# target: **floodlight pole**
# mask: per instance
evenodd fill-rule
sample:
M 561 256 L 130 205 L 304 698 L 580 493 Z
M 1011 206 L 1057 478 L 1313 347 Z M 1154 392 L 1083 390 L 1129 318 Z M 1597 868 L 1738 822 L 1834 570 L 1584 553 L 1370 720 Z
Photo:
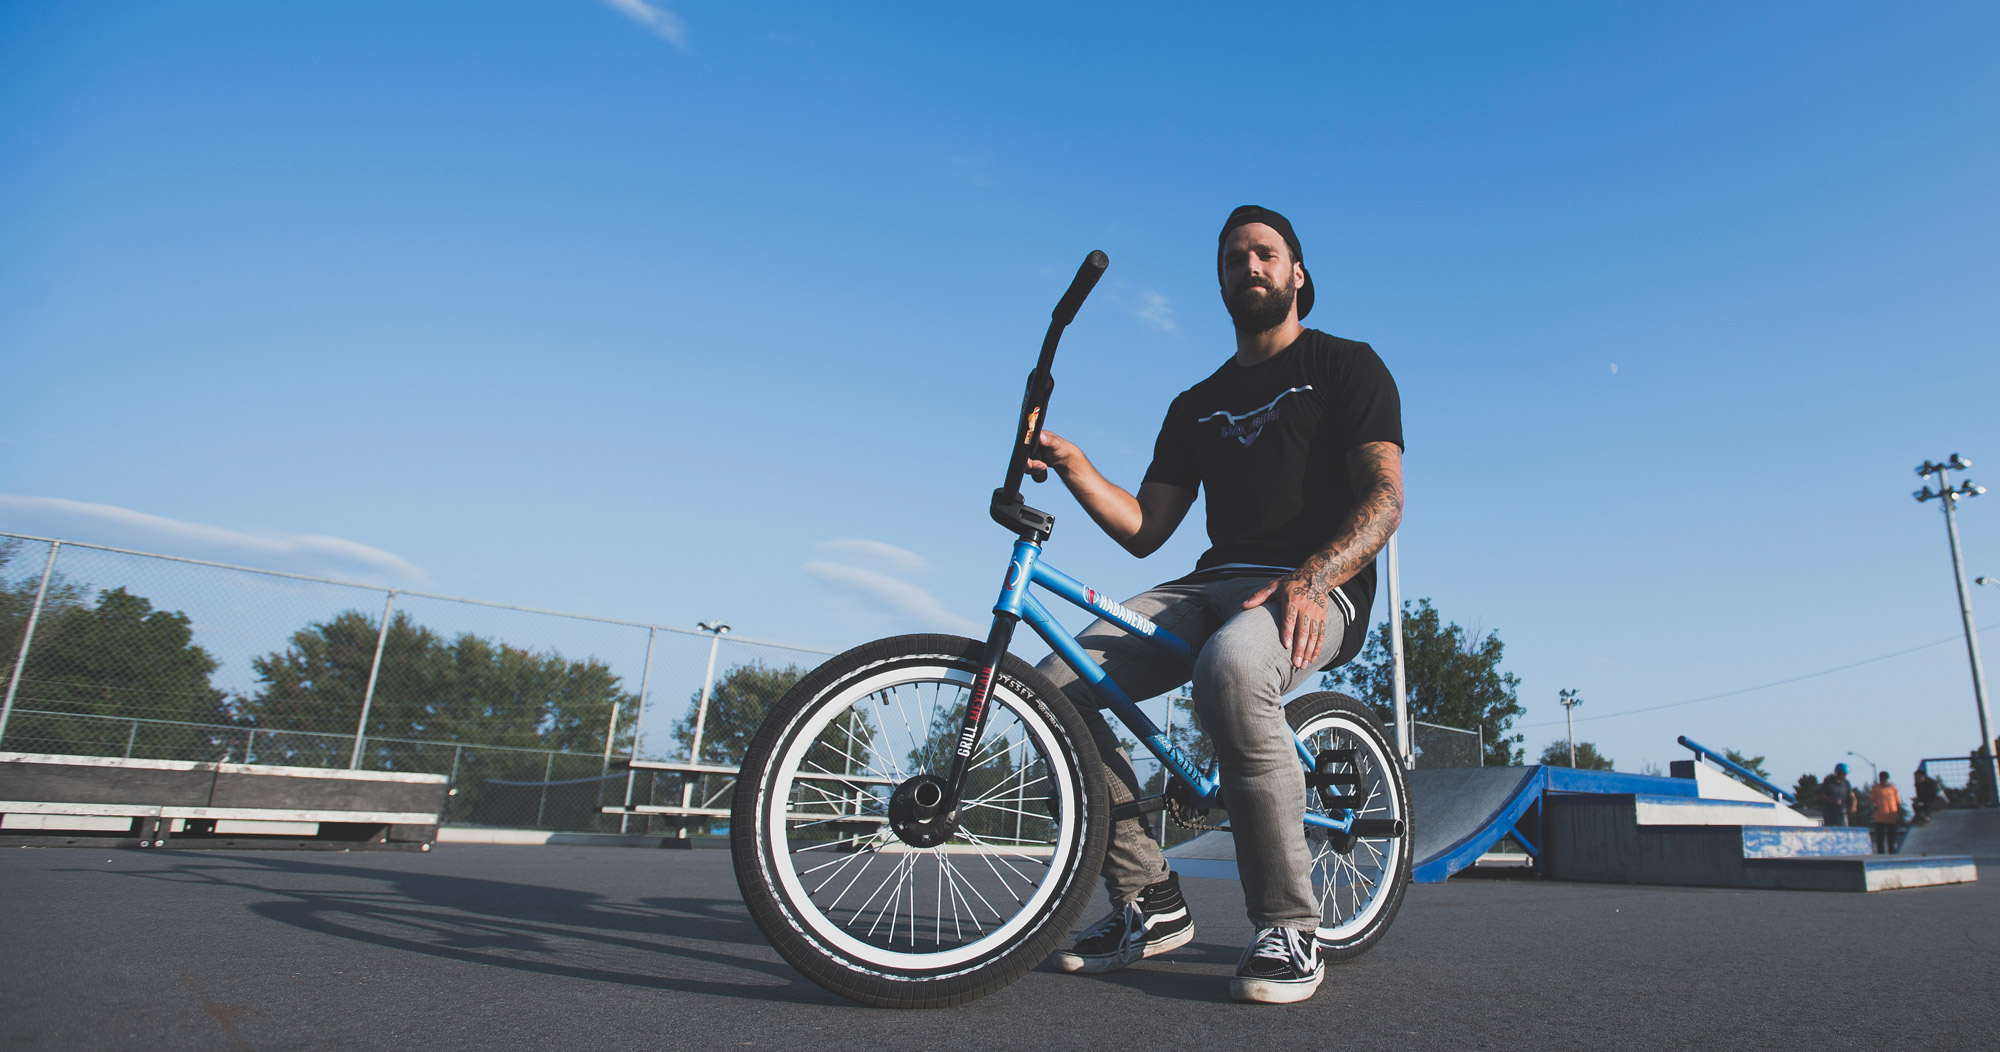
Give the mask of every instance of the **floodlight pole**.
M 1575 689 L 1564 689 L 1559 691 L 1560 702 L 1565 709 L 1568 735 L 1569 765 L 1573 770 L 1577 767 L 1573 722 L 1573 708 L 1583 703 Z
M 1949 475 L 1951 470 L 1965 471 L 1971 464 L 1955 453 L 1945 463 L 1934 463 L 1927 460 L 1915 470 L 1927 482 L 1933 474 L 1937 477 L 1938 491 L 1934 493 L 1927 486 L 1913 495 L 1920 504 L 1934 498 L 1942 500 L 1963 627 L 1967 644 L 1980 730 L 1980 743 L 1976 753 L 1986 789 L 1982 804 L 1990 807 L 2000 802 L 2000 758 L 1996 758 L 1984 685 L 1983 668 L 1967 580 L 1963 569 L 1959 534 L 1956 526 L 1955 507 L 1959 498 L 1980 495 L 1985 489 L 1963 479 L 1958 487 L 1951 486 Z

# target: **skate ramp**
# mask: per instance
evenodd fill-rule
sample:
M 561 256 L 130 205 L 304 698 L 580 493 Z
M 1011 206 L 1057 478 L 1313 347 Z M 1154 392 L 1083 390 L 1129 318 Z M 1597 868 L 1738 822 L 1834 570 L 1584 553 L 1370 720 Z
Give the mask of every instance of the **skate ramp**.
M 1500 840 L 1539 798 L 1544 780 L 1541 766 L 1418 769 L 1407 773 L 1412 804 L 1413 880 L 1419 883 L 1440 882 L 1471 863 Z
M 1898 850 L 1899 856 L 1938 855 L 1966 855 L 1986 863 L 2000 863 L 2000 809 L 1948 809 L 1935 814 L 1929 824 L 1911 827 Z

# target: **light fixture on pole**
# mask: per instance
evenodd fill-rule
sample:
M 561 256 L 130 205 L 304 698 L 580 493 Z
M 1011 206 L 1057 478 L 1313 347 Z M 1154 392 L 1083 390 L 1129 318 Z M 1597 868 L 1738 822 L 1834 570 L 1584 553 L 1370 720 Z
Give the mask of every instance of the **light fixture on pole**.
M 1879 770 L 1874 762 L 1864 755 L 1852 750 L 1848 750 L 1847 755 L 1858 758 L 1870 764 L 1871 770 L 1870 785 L 1874 784 L 1878 780 Z
M 1566 711 L 1566 721 L 1568 725 L 1569 764 L 1572 769 L 1577 767 L 1573 722 L 1573 708 L 1583 703 L 1575 689 L 1564 689 L 1559 691 L 1560 702 Z
M 1976 628 L 1960 551 L 1960 542 L 1955 517 L 1955 506 L 1961 498 L 1982 495 L 1986 489 L 1962 478 L 1955 488 L 1950 481 L 1950 472 L 1968 470 L 1971 464 L 1954 452 L 1945 463 L 1924 462 L 1915 470 L 1927 483 L 1934 474 L 1938 483 L 1936 493 L 1928 485 L 1912 494 L 1920 504 L 1936 498 L 1942 501 L 1963 625 L 1972 672 L 1975 700 L 1979 719 L 1980 741 L 1976 756 L 1979 768 L 1977 781 L 1984 781 L 1984 805 L 1995 804 L 1996 789 L 2000 789 L 2000 763 L 1995 756 Z

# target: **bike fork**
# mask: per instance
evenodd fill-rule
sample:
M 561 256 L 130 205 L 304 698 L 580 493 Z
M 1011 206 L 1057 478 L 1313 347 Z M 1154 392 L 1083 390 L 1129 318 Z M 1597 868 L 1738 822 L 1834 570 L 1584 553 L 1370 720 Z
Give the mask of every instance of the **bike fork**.
M 962 719 L 940 807 L 949 812 L 956 812 L 970 763 L 980 744 L 990 713 L 990 698 L 998 668 L 1005 658 L 1019 618 L 1010 614 L 998 613 L 995 618 L 985 647 L 981 668 L 974 681 L 973 690 Z

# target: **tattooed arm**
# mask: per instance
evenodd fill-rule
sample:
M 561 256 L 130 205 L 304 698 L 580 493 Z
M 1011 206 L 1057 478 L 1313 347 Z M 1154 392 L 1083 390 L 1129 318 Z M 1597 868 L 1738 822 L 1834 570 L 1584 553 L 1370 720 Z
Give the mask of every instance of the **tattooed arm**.
M 1346 461 L 1357 504 L 1335 537 L 1292 573 L 1270 583 L 1243 604 L 1244 610 L 1275 600 L 1282 644 L 1292 650 L 1294 668 L 1305 668 L 1319 657 L 1324 641 L 1329 591 L 1351 579 L 1374 559 L 1401 521 L 1403 504 L 1402 451 L 1393 442 L 1368 442 L 1347 452 Z

